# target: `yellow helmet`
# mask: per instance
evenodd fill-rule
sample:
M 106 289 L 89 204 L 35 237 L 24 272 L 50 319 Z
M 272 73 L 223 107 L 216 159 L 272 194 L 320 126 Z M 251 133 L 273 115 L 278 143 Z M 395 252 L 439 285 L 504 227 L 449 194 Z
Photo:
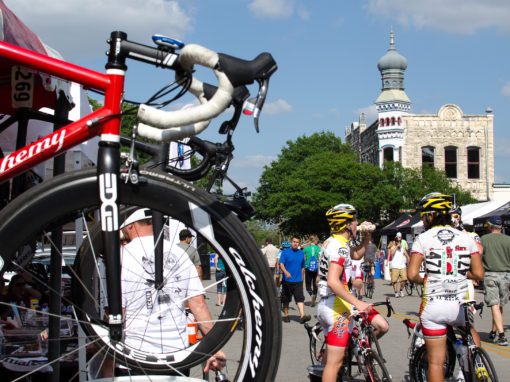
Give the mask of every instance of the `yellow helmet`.
M 427 213 L 433 212 L 443 214 L 448 214 L 452 208 L 453 200 L 452 195 L 443 194 L 436 192 L 425 195 L 421 200 L 417 209 L 421 212 L 421 216 Z
M 332 232 L 338 233 L 342 231 L 346 226 L 350 222 L 356 219 L 357 211 L 352 205 L 348 204 L 340 204 L 333 207 L 326 212 L 326 217 L 331 228 Z

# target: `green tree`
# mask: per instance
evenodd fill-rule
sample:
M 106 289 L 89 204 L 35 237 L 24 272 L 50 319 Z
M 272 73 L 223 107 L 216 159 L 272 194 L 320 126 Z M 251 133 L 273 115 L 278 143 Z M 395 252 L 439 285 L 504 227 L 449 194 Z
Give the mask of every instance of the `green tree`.
M 402 208 L 411 209 L 416 207 L 420 199 L 429 192 L 455 193 L 459 204 L 465 204 L 473 201 L 470 194 L 453 185 L 443 172 L 432 168 L 416 169 L 405 169 L 398 163 L 388 162 L 383 169 L 371 164 L 360 164 L 357 157 L 347 144 L 342 144 L 340 139 L 328 131 L 307 136 L 301 136 L 295 142 L 288 141 L 276 161 L 265 167 L 260 180 L 260 185 L 253 199 L 253 203 L 258 212 L 257 217 L 265 221 L 278 224 L 285 235 L 294 234 L 302 235 L 312 233 L 327 235 L 330 231 L 324 216 L 326 210 L 339 203 L 349 203 L 354 205 L 358 210 L 360 220 L 369 220 L 380 225 L 386 224 L 398 217 Z

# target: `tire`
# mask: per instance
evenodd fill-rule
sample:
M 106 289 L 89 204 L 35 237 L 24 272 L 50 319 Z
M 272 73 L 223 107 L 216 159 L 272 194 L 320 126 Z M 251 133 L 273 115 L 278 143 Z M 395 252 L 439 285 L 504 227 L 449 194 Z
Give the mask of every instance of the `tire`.
M 321 365 L 324 355 L 325 355 L 326 345 L 322 328 L 320 326 L 316 329 L 317 324 L 311 330 L 316 334 L 317 338 L 313 335 L 310 337 L 309 346 L 311 360 L 313 365 Z
M 367 350 L 364 359 L 364 363 L 362 366 L 363 373 L 367 382 L 389 382 L 392 380 L 390 375 L 383 362 L 377 353 L 372 350 Z
M 490 358 L 487 353 L 482 347 L 477 347 L 472 350 L 470 363 L 472 382 L 497 382 L 498 378 L 493 364 Z
M 415 285 L 408 280 L 407 281 L 405 284 L 405 288 L 407 295 L 411 296 L 413 292 L 413 287 Z
M 101 281 L 101 239 L 94 227 L 87 233 L 70 271 L 72 275 L 72 296 L 63 296 L 63 302 L 72 306 L 80 325 L 90 341 L 95 343 L 96 357 L 103 363 L 108 353 L 119 364 L 146 374 L 167 374 L 180 370 L 191 369 L 191 377 L 202 376 L 200 363 L 221 349 L 227 354 L 227 378 L 236 381 L 259 381 L 274 380 L 277 370 L 281 346 L 281 329 L 280 310 L 270 272 L 254 240 L 239 220 L 215 198 L 179 178 L 155 172 L 141 171 L 139 185 L 118 183 L 118 203 L 127 206 L 145 207 L 158 211 L 200 233 L 212 250 L 220 255 L 227 269 L 227 299 L 224 307 L 215 307 L 216 293 L 206 287 L 206 303 L 214 321 L 212 329 L 197 343 L 185 349 L 160 353 L 134 349 L 124 342 L 112 343 L 109 339 L 109 328 L 103 319 L 104 292 Z M 17 198 L 0 212 L 0 240 L 4 243 L 0 266 L 3 273 L 6 269 L 22 270 L 18 249 L 36 239 L 39 246 L 44 243 L 44 234 L 80 218 L 88 225 L 94 226 L 88 217 L 96 213 L 99 203 L 95 168 L 56 177 L 33 188 Z M 169 242 L 174 240 L 175 232 L 171 231 L 167 235 Z
M 367 336 L 370 346 L 373 349 L 371 350 L 377 352 L 383 362 L 386 362 L 383 355 L 381 350 L 380 345 L 376 336 L 374 330 L 372 326 L 368 326 Z
M 374 291 L 374 280 L 373 278 L 369 278 L 367 283 L 366 290 L 366 296 L 368 299 L 372 299 Z
M 425 345 L 423 345 L 415 351 L 414 356 L 409 362 L 410 378 L 411 381 L 422 382 L 427 382 L 427 373 L 428 367 L 427 350 Z M 444 363 L 443 370 L 445 379 L 451 378 L 453 374 L 455 368 L 456 358 L 456 354 L 452 344 L 447 340 L 447 347 L 445 365 Z

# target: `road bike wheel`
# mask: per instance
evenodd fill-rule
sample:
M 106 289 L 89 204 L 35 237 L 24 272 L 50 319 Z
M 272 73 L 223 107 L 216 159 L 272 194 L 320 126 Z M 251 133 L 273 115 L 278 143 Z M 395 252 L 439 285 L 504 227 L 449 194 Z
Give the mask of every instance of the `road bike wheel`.
M 372 326 L 369 326 L 367 332 L 367 336 L 370 346 L 372 349 L 372 351 L 376 351 L 380 357 L 383 362 L 386 362 L 383 356 L 381 348 L 376 335 Z
M 321 365 L 324 357 L 326 348 L 326 344 L 324 338 L 324 334 L 322 329 L 319 325 L 315 325 L 311 330 L 315 335 L 310 335 L 309 347 L 311 360 L 313 365 Z
M 427 350 L 425 345 L 423 345 L 415 351 L 414 356 L 409 362 L 409 372 L 411 381 L 422 382 L 427 382 L 428 361 Z M 446 357 L 445 362 L 443 368 L 443 374 L 446 379 L 450 378 L 453 374 L 455 366 L 456 360 L 456 354 L 452 344 L 447 340 L 447 346 Z
M 389 382 L 392 380 L 390 375 L 379 355 L 374 351 L 372 349 L 368 349 L 364 357 L 364 362 L 362 366 L 362 370 L 366 381 L 369 382 Z
M 369 276 L 366 289 L 366 294 L 367 298 L 371 299 L 373 297 L 374 289 L 374 280 L 372 276 Z
M 92 357 L 102 366 L 109 355 L 117 364 L 145 374 L 177 373 L 190 368 L 192 377 L 202 376 L 200 363 L 220 349 L 224 351 L 228 358 L 226 373 L 230 380 L 239 381 L 275 380 L 281 345 L 281 322 L 279 318 L 279 307 L 270 272 L 255 242 L 239 220 L 215 198 L 178 178 L 155 172 L 141 171 L 138 185 L 119 183 L 118 188 L 118 202 L 124 206 L 149 208 L 161 212 L 172 228 L 179 222 L 200 234 L 211 250 L 220 255 L 226 266 L 227 298 L 224 306 L 216 307 L 216 284 L 205 283 L 207 306 L 213 317 L 213 328 L 194 345 L 177 350 L 164 347 L 160 350 L 134 348 L 126 339 L 114 344 L 109 340 L 109 328 L 103 319 L 105 287 L 101 279 L 101 239 L 93 229 L 86 232 L 73 268 L 66 267 L 72 275 L 72 295 L 65 289 L 63 302 L 71 307 L 75 315 L 71 320 L 76 331 L 76 322 L 81 326 L 89 342 L 95 345 L 95 353 Z M 33 245 L 53 248 L 51 233 L 54 229 L 79 220 L 87 227 L 91 225 L 98 211 L 97 180 L 95 168 L 56 177 L 33 188 L 10 203 L 0 214 L 0 238 L 2 245 L 1 270 L 24 270 L 32 258 L 20 258 L 27 255 L 26 248 Z M 166 238 L 171 244 L 175 243 L 176 229 L 166 228 Z M 150 341 L 154 341 L 158 328 L 151 327 L 152 335 Z M 61 358 L 77 353 L 76 347 Z M 62 253 L 62 260 L 67 262 L 69 256 Z M 140 332 L 142 344 L 146 334 Z M 55 293 L 53 288 L 48 287 L 49 293 Z
M 420 298 L 423 296 L 423 284 L 416 284 L 415 287 L 418 294 Z
M 470 363 L 472 382 L 497 382 L 498 378 L 493 364 L 489 356 L 485 350 L 481 347 L 477 347 L 472 350 L 471 355 Z
M 415 285 L 408 280 L 407 281 L 405 284 L 405 288 L 407 295 L 411 296 L 413 292 L 413 287 Z

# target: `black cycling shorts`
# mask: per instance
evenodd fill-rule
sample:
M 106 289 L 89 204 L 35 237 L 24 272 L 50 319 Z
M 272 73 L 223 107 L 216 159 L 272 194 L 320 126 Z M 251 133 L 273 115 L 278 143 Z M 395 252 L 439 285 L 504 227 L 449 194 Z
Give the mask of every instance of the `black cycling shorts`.
M 294 282 L 282 281 L 281 300 L 282 303 L 286 304 L 291 302 L 293 296 L 296 303 L 304 302 L 303 285 L 302 281 L 298 282 Z

